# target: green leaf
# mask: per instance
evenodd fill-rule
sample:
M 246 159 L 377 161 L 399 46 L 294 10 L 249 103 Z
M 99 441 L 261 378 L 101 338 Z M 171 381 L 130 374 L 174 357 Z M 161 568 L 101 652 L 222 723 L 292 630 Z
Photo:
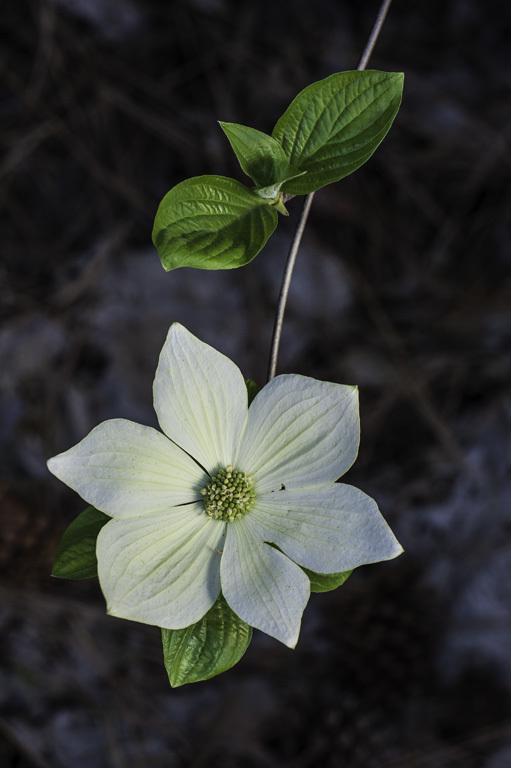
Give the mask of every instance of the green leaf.
M 335 74 L 312 84 L 299 93 L 275 126 L 272 135 L 282 146 L 290 164 L 302 171 L 306 171 L 305 176 L 284 183 L 283 190 L 291 194 L 308 194 L 353 172 L 371 156 L 388 131 L 399 108 L 402 96 L 403 74 L 374 71 L 349 71 Z
M 353 571 L 352 570 L 340 573 L 326 574 L 321 574 L 313 572 L 305 568 L 303 568 L 311 583 L 311 592 L 316 592 L 318 593 L 331 591 L 342 585 L 349 577 Z
M 217 601 L 201 620 L 187 628 L 176 630 L 162 629 L 162 638 L 165 666 L 172 687 L 208 679 L 229 669 L 241 659 L 249 645 L 252 635 L 252 628 L 238 617 L 230 608 L 221 594 Z
M 258 385 L 254 381 L 250 379 L 246 379 L 245 382 L 247 388 L 248 396 L 248 405 L 250 405 L 255 397 L 258 393 L 260 389 Z
M 170 190 L 161 202 L 156 215 L 153 232 L 153 241 L 165 269 L 170 270 L 185 266 L 201 269 L 228 269 L 242 266 L 252 260 L 262 248 L 277 225 L 278 215 L 275 209 L 253 191 L 233 179 L 219 176 L 201 176 L 185 180 Z
M 220 122 L 220 125 L 230 142 L 232 147 L 243 170 L 254 182 L 258 188 L 257 193 L 262 197 L 268 199 L 275 199 L 280 191 L 283 183 L 303 174 L 303 172 L 291 166 L 280 143 L 270 136 L 256 129 L 233 123 Z
M 90 505 L 71 523 L 65 532 L 57 550 L 53 566 L 52 575 L 60 578 L 77 579 L 91 578 L 97 575 L 96 540 L 101 529 L 111 518 Z

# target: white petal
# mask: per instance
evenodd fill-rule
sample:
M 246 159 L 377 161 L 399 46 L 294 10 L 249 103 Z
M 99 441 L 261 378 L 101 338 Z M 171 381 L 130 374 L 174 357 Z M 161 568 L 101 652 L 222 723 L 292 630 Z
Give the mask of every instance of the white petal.
M 49 460 L 48 465 L 51 472 L 82 496 L 86 501 L 105 513 L 117 517 L 127 517 L 165 510 L 180 504 L 200 500 L 200 490 L 208 481 L 208 476 L 187 454 L 156 430 L 122 419 L 114 419 L 101 424 L 73 448 Z
M 224 597 L 234 612 L 249 624 L 274 637 L 290 647 L 295 647 L 299 634 L 302 614 L 310 594 L 310 582 L 301 569 L 278 550 L 263 542 L 254 529 L 248 515 L 240 520 L 228 524 L 226 542 L 221 561 L 221 580 Z
M 333 482 L 349 469 L 358 454 L 359 437 L 358 390 L 354 387 L 324 382 L 298 375 L 283 375 L 275 378 L 261 390 L 250 406 L 247 424 L 235 464 L 237 468 L 254 476 L 257 494 L 279 489 L 283 484 L 286 489 L 303 489 L 323 486 Z
M 220 555 L 225 533 L 225 523 L 213 520 L 206 515 L 202 504 L 192 504 L 173 509 L 166 513 L 152 514 L 137 518 L 111 520 L 102 528 L 97 540 L 98 575 L 109 613 L 115 616 L 171 629 L 187 627 L 200 619 L 214 603 L 220 591 Z
M 364 564 L 392 559 L 403 551 L 380 512 L 374 500 L 358 489 L 344 484 L 336 484 L 311 491 L 286 491 L 271 493 L 257 498 L 255 506 L 249 513 L 262 538 L 275 544 L 294 561 L 315 572 L 328 574 L 350 570 Z
M 208 345 L 200 341 L 178 323 L 174 323 L 171 327 L 161 353 L 154 383 L 154 405 L 161 428 L 168 436 L 204 466 L 207 471 L 214 474 L 217 469 L 232 463 L 234 455 L 247 415 L 247 393 L 243 376 L 235 364 L 226 357 Z

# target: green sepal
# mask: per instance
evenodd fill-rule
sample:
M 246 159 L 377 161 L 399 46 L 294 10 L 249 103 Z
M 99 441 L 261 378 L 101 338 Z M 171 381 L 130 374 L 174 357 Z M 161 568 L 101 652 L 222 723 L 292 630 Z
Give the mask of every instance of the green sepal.
M 162 263 L 166 271 L 185 266 L 210 270 L 235 268 L 246 264 L 252 260 L 263 247 L 277 225 L 278 217 L 276 210 L 252 190 L 232 179 L 220 176 L 209 175 L 191 178 L 182 182 L 170 190 L 161 202 L 156 215 L 153 231 L 153 242 L 158 251 Z
M 96 540 L 101 529 L 111 518 L 90 505 L 67 528 L 58 547 L 53 566 L 52 575 L 60 578 L 77 579 L 91 578 L 97 575 Z
M 245 383 L 247 388 L 248 398 L 248 405 L 250 405 L 260 390 L 260 389 L 256 382 L 250 379 L 245 379 Z
M 308 194 L 342 178 L 353 172 L 369 159 L 390 128 L 401 102 L 404 76 L 402 74 L 374 71 L 352 71 L 337 73 L 310 85 L 299 93 L 276 124 L 272 136 L 281 144 L 290 164 L 307 174 L 283 184 L 283 191 L 292 194 Z
M 245 126 L 233 123 L 220 122 L 221 127 L 228 139 L 244 172 L 252 179 L 258 188 L 257 193 L 264 199 L 275 199 L 279 193 L 283 183 L 303 174 L 303 172 L 291 166 L 280 143 L 270 136 L 258 130 Z
M 311 585 L 311 592 L 315 592 L 319 593 L 331 591 L 342 585 L 349 577 L 353 571 L 351 571 L 329 574 L 321 574 L 313 572 L 303 567 L 304 571 L 309 578 Z
M 272 203 L 272 204 L 276 210 L 280 213 L 285 216 L 289 216 L 289 214 L 286 207 L 285 206 L 283 201 L 282 194 L 280 194 L 276 201 Z
M 165 667 L 172 687 L 178 687 L 184 684 L 206 680 L 231 668 L 241 659 L 248 647 L 252 636 L 252 628 L 238 617 L 230 608 L 221 594 L 213 606 L 200 621 L 184 629 L 172 630 L 162 628 L 162 638 Z

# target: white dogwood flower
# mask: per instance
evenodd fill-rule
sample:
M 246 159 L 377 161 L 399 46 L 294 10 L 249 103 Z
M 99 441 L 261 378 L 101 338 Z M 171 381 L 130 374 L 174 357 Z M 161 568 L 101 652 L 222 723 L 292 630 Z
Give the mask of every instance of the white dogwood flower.
M 244 378 L 234 363 L 177 324 L 172 325 L 162 349 L 154 383 L 154 407 L 163 432 L 122 419 L 106 420 L 74 447 L 48 461 L 50 471 L 98 509 L 113 518 L 102 528 L 97 541 L 98 576 L 111 615 L 172 629 L 184 628 L 200 620 L 222 592 L 228 604 L 241 619 L 293 648 L 297 642 L 302 614 L 310 594 L 310 581 L 302 567 L 325 575 L 396 557 L 402 550 L 372 499 L 354 487 L 335 482 L 355 461 L 359 442 L 358 389 L 292 374 L 277 376 L 260 391 L 248 409 Z

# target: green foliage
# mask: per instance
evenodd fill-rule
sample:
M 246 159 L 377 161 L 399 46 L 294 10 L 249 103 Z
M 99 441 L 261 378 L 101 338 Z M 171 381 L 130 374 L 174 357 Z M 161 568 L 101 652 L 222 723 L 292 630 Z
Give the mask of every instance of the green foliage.
M 234 180 L 218 176 L 196 177 L 182 182 L 168 192 L 159 206 L 153 230 L 153 240 L 165 269 L 169 270 L 184 266 L 206 269 L 228 269 L 246 265 L 263 247 L 277 226 L 278 212 L 287 215 L 283 195 L 309 194 L 353 172 L 369 159 L 388 131 L 399 108 L 403 85 L 403 74 L 372 71 L 351 71 L 334 74 L 302 90 L 278 121 L 271 136 L 252 128 L 233 123 L 220 123 L 244 171 L 256 183 L 256 189 L 250 189 Z
M 307 194 L 344 177 L 353 172 L 369 159 L 388 131 L 400 106 L 403 84 L 403 74 L 372 71 L 353 71 L 334 74 L 321 81 L 312 84 L 299 93 L 275 126 L 272 135 L 281 144 L 290 163 L 301 171 L 307 171 L 304 176 L 288 182 L 284 186 L 284 191 L 293 194 Z
M 262 132 L 252 128 L 232 123 L 220 122 L 220 125 L 228 138 L 244 172 L 252 179 L 258 188 L 257 192 L 264 198 L 273 199 L 277 196 L 283 183 L 300 176 L 302 172 L 291 166 L 280 143 L 270 136 Z
M 253 191 L 233 179 L 212 175 L 191 178 L 172 188 L 163 199 L 158 209 L 153 230 L 153 240 L 165 269 L 170 270 L 184 266 L 206 269 L 228 269 L 241 266 L 251 261 L 262 248 L 276 227 L 278 215 L 275 209 Z
M 53 566 L 52 575 L 60 578 L 77 579 L 91 578 L 97 575 L 96 540 L 100 530 L 111 518 L 93 507 L 89 506 L 67 528 L 57 550 Z
M 252 628 L 238 617 L 230 608 L 221 594 L 217 601 L 202 619 L 193 625 L 184 629 L 172 630 L 162 629 L 162 638 L 165 667 L 172 687 L 177 687 L 184 684 L 206 680 L 229 669 L 239 661 L 247 649 L 252 636 Z
M 352 571 L 330 574 L 319 574 L 303 568 L 311 583 L 311 592 L 316 592 L 318 593 L 331 591 L 342 585 L 348 579 L 352 572 Z
M 254 381 L 250 379 L 246 379 L 245 381 L 247 389 L 248 395 L 248 405 L 250 405 L 255 397 L 259 391 L 259 386 Z

